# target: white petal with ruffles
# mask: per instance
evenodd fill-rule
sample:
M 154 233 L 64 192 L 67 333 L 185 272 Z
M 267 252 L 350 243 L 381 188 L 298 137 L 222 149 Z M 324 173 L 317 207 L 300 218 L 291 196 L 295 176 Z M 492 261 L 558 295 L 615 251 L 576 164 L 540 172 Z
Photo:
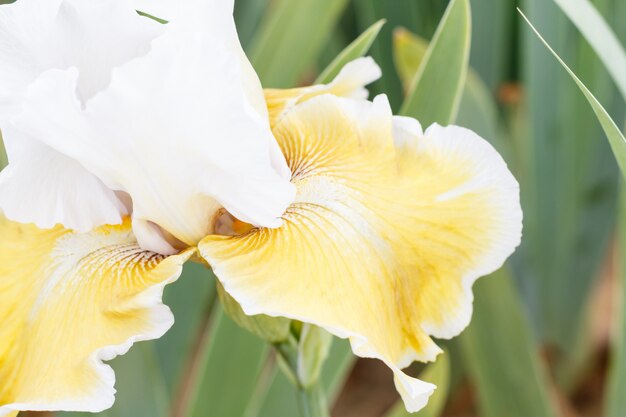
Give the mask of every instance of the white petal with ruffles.
M 289 171 L 269 128 L 269 124 L 251 98 L 249 71 L 242 64 L 241 50 L 233 47 L 237 35 L 231 13 L 226 7 L 211 8 L 209 1 L 193 15 L 185 15 L 167 24 L 166 33 L 154 41 L 152 49 L 147 55 L 115 70 L 109 87 L 83 105 L 75 92 L 80 73 L 77 69 L 47 71 L 31 86 L 25 104 L 25 110 L 15 121 L 19 128 L 40 139 L 50 147 L 77 161 L 104 182 L 109 188 L 126 192 L 133 198 L 133 218 L 156 224 L 185 244 L 192 245 L 211 232 L 222 207 L 241 220 L 260 226 L 277 227 L 284 209 L 293 201 L 295 189 L 288 179 Z M 162 247 L 162 242 L 155 241 L 146 248 Z M 255 92 L 262 94 L 258 84 Z
M 40 142 L 45 133 L 31 135 L 21 132 L 9 124 L 9 120 L 20 111 L 26 91 L 38 76 L 52 68 L 64 69 L 71 66 L 79 69 L 80 74 L 76 87 L 76 95 L 82 103 L 107 86 L 110 81 L 112 69 L 146 53 L 150 47 L 150 42 L 164 30 L 161 24 L 137 15 L 129 0 L 86 1 L 82 0 L 20 0 L 15 3 L 0 6 L 0 125 L 10 164 L 0 175 L 0 211 L 13 220 L 35 224 L 47 228 L 60 224 L 75 230 L 86 231 L 103 224 L 118 224 L 128 211 L 112 191 L 78 162 Z
M 128 214 L 127 208 L 114 192 L 107 187 L 96 177 L 90 174 L 77 162 L 53 150 L 46 145 L 9 126 L 3 131 L 4 143 L 11 158 L 11 163 L 0 174 L 0 204 L 5 216 L 15 221 L 34 224 L 41 228 L 51 228 L 60 223 L 70 229 L 82 232 L 89 232 L 95 225 L 112 224 L 120 224 L 124 215 Z

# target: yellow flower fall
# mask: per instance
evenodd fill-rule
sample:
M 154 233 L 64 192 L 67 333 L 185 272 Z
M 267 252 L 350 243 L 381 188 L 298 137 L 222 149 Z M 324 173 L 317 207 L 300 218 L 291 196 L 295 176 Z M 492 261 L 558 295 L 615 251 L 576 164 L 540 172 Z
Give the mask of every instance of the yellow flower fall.
M 194 251 L 188 251 L 168 258 L 143 250 L 137 246 L 128 220 L 120 226 L 105 226 L 86 234 L 79 234 L 60 227 L 46 231 L 0 218 L 0 317 L 2 324 L 0 330 L 0 415 L 15 409 L 55 409 L 100 411 L 113 405 L 113 370 L 101 362 L 126 352 L 133 342 L 160 337 L 173 323 L 171 312 L 161 302 L 163 287 L 177 278 L 185 262 Z
M 462 128 L 433 126 L 424 135 L 415 120 L 393 119 L 385 99 L 380 98 L 371 103 L 323 95 L 296 106 L 275 123 L 274 132 L 293 174 L 292 181 L 298 189 L 296 200 L 284 215 L 284 225 L 277 229 L 255 229 L 241 236 L 209 236 L 199 244 L 199 250 L 229 293 L 239 302 L 247 313 L 283 316 L 319 325 L 339 336 L 350 338 L 354 352 L 361 356 L 380 358 L 395 369 L 405 367 L 415 360 L 432 361 L 440 351 L 429 336 L 449 338 L 458 334 L 470 321 L 472 299 L 471 286 L 476 278 L 497 270 L 519 242 L 521 229 L 518 186 L 502 160 L 486 142 Z M 396 377 L 407 377 L 396 371 Z

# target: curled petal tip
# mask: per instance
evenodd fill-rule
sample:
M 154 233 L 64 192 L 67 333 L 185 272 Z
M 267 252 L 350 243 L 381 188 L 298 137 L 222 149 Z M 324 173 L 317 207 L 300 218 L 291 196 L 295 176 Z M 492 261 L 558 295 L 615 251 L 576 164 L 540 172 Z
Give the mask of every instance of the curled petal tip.
M 400 394 L 406 408 L 411 413 L 418 412 L 426 406 L 430 397 L 436 391 L 436 386 L 434 385 L 409 376 L 398 370 L 394 370 L 394 382 L 397 390 Z

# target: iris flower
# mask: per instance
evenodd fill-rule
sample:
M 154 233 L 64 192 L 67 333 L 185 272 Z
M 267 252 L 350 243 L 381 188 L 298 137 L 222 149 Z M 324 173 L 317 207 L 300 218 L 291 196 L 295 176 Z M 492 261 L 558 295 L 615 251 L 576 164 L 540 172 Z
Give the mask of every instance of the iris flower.
M 232 16 L 233 0 L 188 0 L 172 10 L 144 10 L 168 20 L 166 25 L 137 14 L 131 0 L 22 0 L 0 7 L 0 123 L 10 163 L 0 177 L 0 417 L 22 410 L 101 411 L 113 405 L 115 375 L 105 362 L 128 351 L 134 342 L 161 337 L 173 324 L 172 312 L 160 301 L 164 287 L 178 278 L 184 263 L 192 258 L 210 266 L 226 291 L 249 315 L 264 314 L 312 323 L 350 341 L 356 355 L 381 359 L 394 371 L 397 387 L 410 411 L 423 407 L 435 386 L 410 377 L 401 370 L 414 361 L 433 361 L 440 350 L 431 338 L 452 338 L 469 324 L 474 280 L 499 268 L 521 240 L 521 216 L 518 185 L 498 153 L 485 141 L 467 129 L 434 125 L 423 131 L 417 120 L 393 116 L 385 95 L 368 102 L 364 86 L 381 75 L 375 63 L 367 57 L 348 64 L 332 84 L 289 90 L 263 90 L 239 43 Z

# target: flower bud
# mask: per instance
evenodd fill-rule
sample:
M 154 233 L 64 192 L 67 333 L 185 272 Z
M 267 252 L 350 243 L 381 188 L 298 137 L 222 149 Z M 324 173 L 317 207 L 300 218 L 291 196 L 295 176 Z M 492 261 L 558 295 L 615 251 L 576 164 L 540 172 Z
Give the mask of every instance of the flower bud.
M 323 365 L 327 359 L 332 342 L 332 335 L 323 329 L 313 325 L 303 324 L 298 346 L 297 375 L 299 383 L 303 388 L 308 388 L 317 383 L 319 379 Z

